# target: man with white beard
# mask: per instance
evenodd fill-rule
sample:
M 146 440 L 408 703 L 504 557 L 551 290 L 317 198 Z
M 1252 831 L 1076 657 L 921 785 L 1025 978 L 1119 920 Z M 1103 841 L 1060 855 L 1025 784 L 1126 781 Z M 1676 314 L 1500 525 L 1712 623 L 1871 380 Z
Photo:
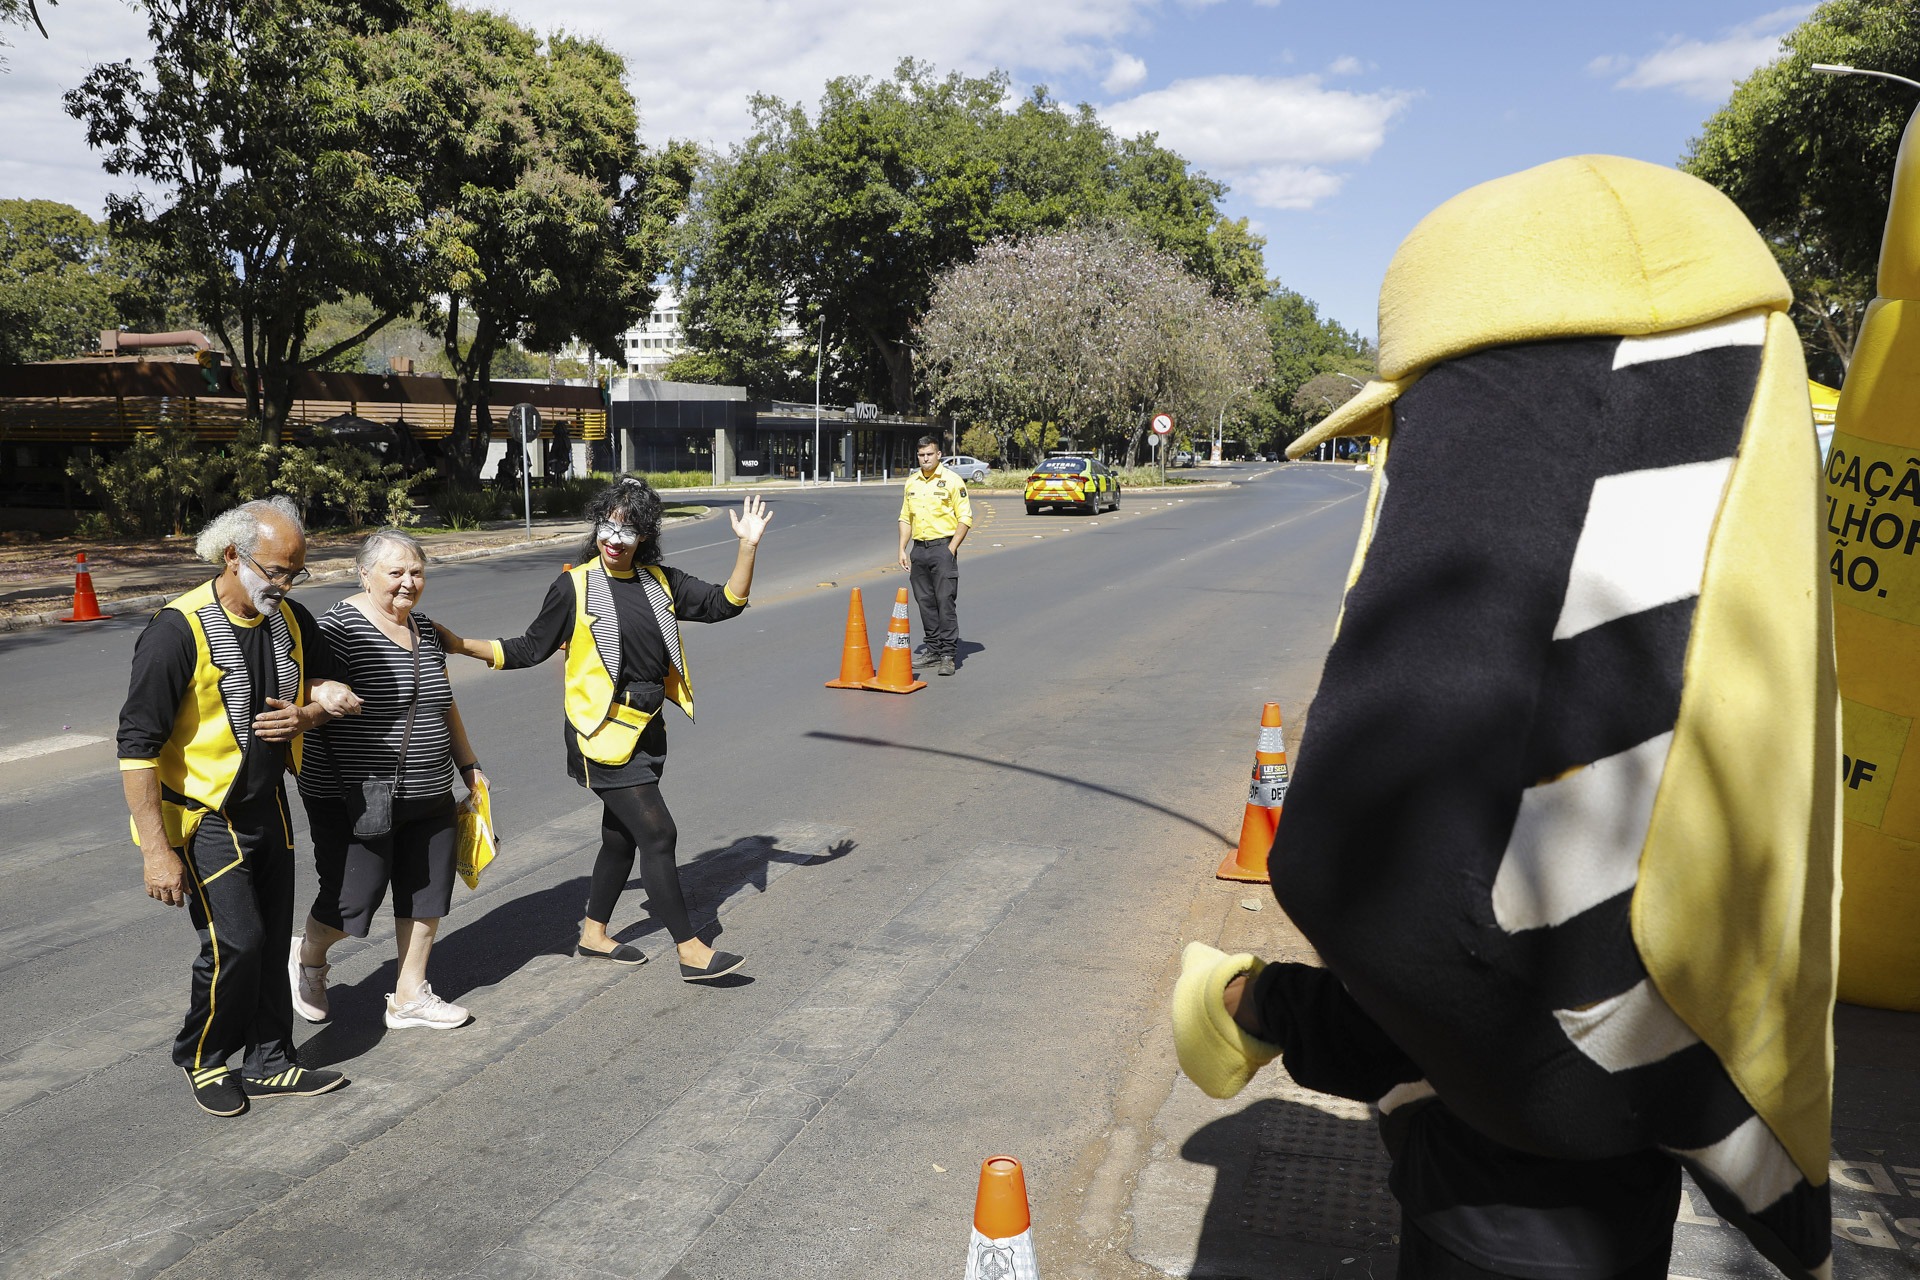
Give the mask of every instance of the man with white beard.
M 195 544 L 200 557 L 220 567 L 219 575 L 158 609 L 136 644 L 128 695 L 119 719 L 118 754 L 134 838 L 142 852 L 146 892 L 159 903 L 187 907 L 200 939 L 186 1019 L 172 1049 L 201 1109 L 217 1116 L 240 1115 L 254 1098 L 319 1095 L 347 1083 L 339 1072 L 300 1068 L 292 1041 L 291 997 L 284 971 L 293 907 L 293 855 L 282 776 L 300 767 L 300 733 L 360 708 L 350 688 L 330 679 L 333 668 L 313 617 L 286 594 L 307 578 L 305 530 L 291 501 L 278 496 L 236 507 L 210 520 Z M 231 1072 L 227 1059 L 244 1050 L 242 1072 Z

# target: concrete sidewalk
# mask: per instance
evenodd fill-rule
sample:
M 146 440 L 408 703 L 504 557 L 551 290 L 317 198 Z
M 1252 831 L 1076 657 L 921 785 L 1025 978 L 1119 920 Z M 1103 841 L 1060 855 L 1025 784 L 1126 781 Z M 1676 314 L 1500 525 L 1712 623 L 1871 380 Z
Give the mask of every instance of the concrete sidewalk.
M 1130 1253 L 1151 1275 L 1288 1280 L 1393 1275 L 1399 1214 L 1386 1188 L 1388 1161 L 1366 1106 L 1299 1088 L 1276 1062 L 1236 1098 L 1216 1102 L 1179 1076 L 1153 1120 L 1147 1159 L 1134 1184 Z M 1860 1280 L 1920 1274 L 1920 1016 L 1842 1005 L 1836 1011 L 1836 1085 L 1832 1155 L 1834 1275 Z M 1234 953 L 1317 963 L 1311 947 L 1278 907 L 1269 886 L 1215 883 L 1197 891 L 1189 936 Z M 1689 1180 L 1678 1208 L 1671 1276 L 1688 1280 L 1767 1280 L 1779 1274 L 1712 1210 Z

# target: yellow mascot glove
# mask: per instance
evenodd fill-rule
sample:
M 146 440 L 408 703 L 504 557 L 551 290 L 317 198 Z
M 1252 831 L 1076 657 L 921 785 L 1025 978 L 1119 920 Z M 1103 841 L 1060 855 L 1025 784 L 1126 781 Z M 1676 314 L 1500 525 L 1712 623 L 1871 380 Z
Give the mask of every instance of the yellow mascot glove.
M 1264 968 L 1264 961 L 1248 954 L 1230 956 L 1202 942 L 1192 942 L 1184 949 L 1182 971 L 1173 995 L 1172 1015 L 1178 1061 L 1185 1074 L 1209 1096 L 1222 1099 L 1234 1096 L 1245 1086 L 1257 1070 L 1279 1055 L 1280 1049 L 1249 1034 L 1234 1021 L 1224 1005 L 1224 989 L 1234 978 L 1245 974 L 1250 981 Z

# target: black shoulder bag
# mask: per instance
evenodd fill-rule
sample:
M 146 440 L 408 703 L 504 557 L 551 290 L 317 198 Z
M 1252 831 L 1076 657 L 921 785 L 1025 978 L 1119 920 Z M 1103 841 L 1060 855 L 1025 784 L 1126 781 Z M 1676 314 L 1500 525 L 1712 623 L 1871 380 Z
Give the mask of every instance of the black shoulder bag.
M 393 778 L 362 778 L 357 790 L 348 790 L 343 784 L 331 744 L 327 742 L 327 755 L 341 801 L 352 823 L 352 835 L 362 842 L 383 839 L 392 831 L 393 803 L 402 772 L 414 722 L 420 688 L 420 650 L 422 641 L 417 628 L 409 617 L 408 627 L 413 639 L 412 692 L 408 706 L 406 723 Z

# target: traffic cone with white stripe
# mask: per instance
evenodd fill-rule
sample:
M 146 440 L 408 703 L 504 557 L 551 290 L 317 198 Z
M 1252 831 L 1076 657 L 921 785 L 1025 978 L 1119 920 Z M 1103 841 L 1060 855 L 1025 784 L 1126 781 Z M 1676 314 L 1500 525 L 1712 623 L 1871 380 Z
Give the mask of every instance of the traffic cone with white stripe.
M 925 681 L 915 679 L 912 672 L 911 641 L 907 588 L 900 588 L 897 592 L 878 673 L 875 677 L 861 682 L 863 688 L 905 694 L 927 687 Z
M 1037 1262 L 1031 1237 L 1031 1217 L 1021 1164 L 1010 1156 L 995 1156 L 983 1161 L 978 1188 L 965 1280 L 1038 1280 Z
M 876 676 L 870 650 L 861 590 L 852 588 L 847 617 L 842 659 L 839 678 L 825 683 L 826 688 L 859 689 Z
M 1288 766 L 1279 704 L 1270 702 L 1264 705 L 1249 791 L 1238 848 L 1223 861 L 1216 873 L 1218 879 L 1255 883 L 1270 883 L 1268 861 L 1288 784 Z
M 74 591 L 72 612 L 59 618 L 60 622 L 85 622 L 108 619 L 112 617 L 101 612 L 86 561 L 86 553 L 78 552 L 75 557 L 75 567 L 76 579 Z

